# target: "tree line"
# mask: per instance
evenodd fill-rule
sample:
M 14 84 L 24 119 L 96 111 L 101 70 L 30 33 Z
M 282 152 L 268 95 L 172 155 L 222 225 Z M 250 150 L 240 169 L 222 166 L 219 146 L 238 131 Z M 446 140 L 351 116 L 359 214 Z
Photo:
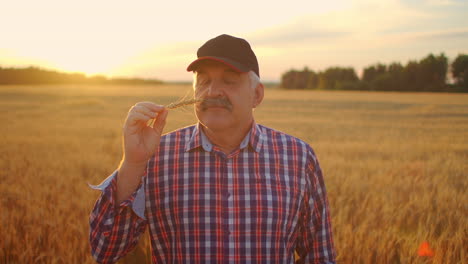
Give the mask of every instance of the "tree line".
M 447 57 L 443 53 L 436 56 L 431 54 L 418 61 L 410 61 L 405 65 L 395 62 L 388 65 L 379 63 L 364 68 L 360 79 L 352 67 L 332 67 L 320 72 L 316 72 L 305 67 L 302 71 L 294 70 L 290 70 L 282 75 L 281 80 L 281 87 L 287 89 L 337 90 L 392 91 L 428 91 L 451 92 L 468 92 L 468 55 L 460 54 L 449 66 Z M 454 82 L 450 83 L 447 82 L 449 70 Z
M 160 80 L 136 78 L 111 78 L 101 75 L 87 76 L 82 73 L 67 73 L 44 69 L 36 67 L 18 68 L 4 68 L 0 67 L 0 85 L 15 84 L 25 84 L 29 85 L 40 84 L 126 84 L 131 85 L 154 84 L 162 84 Z

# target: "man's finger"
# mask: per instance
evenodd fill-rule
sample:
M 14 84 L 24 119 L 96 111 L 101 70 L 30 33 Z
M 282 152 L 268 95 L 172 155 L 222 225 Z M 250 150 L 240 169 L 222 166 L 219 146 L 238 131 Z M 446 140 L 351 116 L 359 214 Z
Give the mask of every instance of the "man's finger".
M 166 123 L 167 115 L 168 115 L 168 111 L 167 109 L 163 111 L 162 111 L 156 119 L 156 120 L 153 126 L 154 131 L 160 135 L 161 135 L 163 130 Z
M 151 117 L 141 113 L 135 111 L 135 112 L 130 113 L 128 116 L 126 124 L 129 125 L 133 125 L 139 122 L 146 122 L 155 117 Z
M 151 118 L 155 118 L 158 114 L 157 114 L 158 112 L 152 110 L 147 107 L 140 105 L 139 106 L 135 106 L 131 109 L 130 113 L 135 112 L 137 112 L 145 115 Z

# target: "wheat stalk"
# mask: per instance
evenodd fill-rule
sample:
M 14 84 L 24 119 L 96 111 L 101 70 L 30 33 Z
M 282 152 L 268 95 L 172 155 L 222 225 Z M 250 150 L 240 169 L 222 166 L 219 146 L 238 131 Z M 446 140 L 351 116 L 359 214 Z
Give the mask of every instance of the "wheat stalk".
M 165 108 L 170 109 L 175 109 L 186 106 L 194 104 L 200 102 L 204 101 L 203 100 L 199 98 L 194 98 L 190 99 L 187 99 L 174 102 L 171 103 L 165 106 Z M 153 127 L 156 120 L 157 119 L 150 119 L 147 123 L 148 126 Z
M 197 103 L 202 101 L 203 100 L 198 98 L 195 98 L 191 99 L 187 99 L 176 102 L 171 103 L 165 106 L 168 109 L 174 109 L 190 105 Z
M 195 98 L 187 94 L 182 98 L 177 101 L 170 103 L 165 106 L 165 108 L 170 110 L 179 108 L 194 104 L 203 101 L 203 99 L 201 99 L 203 96 L 204 92 L 203 92 L 200 94 Z M 157 119 L 150 119 L 147 123 L 148 126 L 153 127 L 156 120 Z

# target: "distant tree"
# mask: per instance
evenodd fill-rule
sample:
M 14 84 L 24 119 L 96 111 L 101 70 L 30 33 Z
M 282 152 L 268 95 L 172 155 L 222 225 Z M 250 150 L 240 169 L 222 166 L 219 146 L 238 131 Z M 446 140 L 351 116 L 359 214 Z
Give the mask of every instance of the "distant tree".
M 378 76 L 386 73 L 387 69 L 388 68 L 384 65 L 379 63 L 379 64 L 369 66 L 363 70 L 363 75 L 362 80 L 368 82 L 370 82 L 377 78 Z
M 405 86 L 404 90 L 413 91 L 418 91 L 422 90 L 420 80 L 422 79 L 421 76 L 420 69 L 419 65 L 417 61 L 409 61 L 407 65 L 404 67 L 403 76 L 403 82 Z
M 296 70 L 290 70 L 282 75 L 281 80 L 281 87 L 285 88 L 286 89 L 294 89 L 295 81 L 296 76 L 297 72 Z
M 468 92 L 468 55 L 464 54 L 459 54 L 455 60 L 453 62 L 451 66 L 451 71 L 456 83 L 464 92 Z
M 387 74 L 387 66 L 383 64 L 379 63 L 378 64 L 372 65 L 365 68 L 364 68 L 363 72 L 362 81 L 366 85 L 361 85 L 361 87 L 365 87 L 370 90 L 385 90 L 382 84 L 386 84 L 383 81 L 386 77 L 383 76 Z
M 353 68 L 335 67 L 331 67 L 322 72 L 317 73 L 306 68 L 301 71 L 292 70 L 286 73 L 282 77 L 282 87 L 289 89 L 312 89 L 335 90 L 365 90 L 388 91 L 464 91 L 468 92 L 468 55 L 461 53 L 451 65 L 452 74 L 459 88 L 447 85 L 446 80 L 448 69 L 448 58 L 442 53 L 438 55 L 430 54 L 418 61 L 414 60 L 409 62 L 404 66 L 397 62 L 387 65 L 379 63 L 364 68 L 361 81 L 357 76 Z
M 296 81 L 295 85 L 297 89 L 306 89 L 308 85 L 310 74 L 311 73 L 309 69 L 307 67 L 303 67 L 305 68 L 300 72 L 297 75 Z
M 371 90 L 390 91 L 444 91 L 446 87 L 447 59 L 443 53 L 438 56 L 431 54 L 419 61 L 411 61 L 404 67 L 399 63 L 393 63 L 388 66 L 380 64 L 370 66 L 364 69 L 362 80 L 367 84 L 360 87 L 367 87 Z
M 444 91 L 446 88 L 446 78 L 448 66 L 448 59 L 443 53 L 438 56 L 431 54 L 419 61 L 410 61 L 406 66 L 403 71 L 403 81 L 406 86 L 406 90 L 417 91 Z
M 17 68 L 4 68 L 0 67 L 0 85 L 3 84 L 64 84 L 68 83 L 79 84 L 127 84 L 131 85 L 136 84 L 159 84 L 163 82 L 157 80 L 134 78 L 129 79 L 125 78 L 108 79 L 106 76 L 99 75 L 88 77 L 81 73 L 63 73 L 55 71 L 43 69 L 37 67 Z
M 394 62 L 388 66 L 382 64 L 378 64 L 374 66 L 367 67 L 364 71 L 363 78 L 362 82 L 365 83 L 365 87 L 371 90 L 384 91 L 401 91 L 405 90 L 405 85 L 403 80 L 404 76 L 404 67 L 399 63 Z M 363 85 L 360 86 L 363 87 Z
M 400 63 L 396 62 L 394 62 L 387 67 L 387 72 L 390 77 L 389 84 L 389 90 L 394 91 L 403 91 L 405 90 L 404 77 L 404 68 Z
M 434 56 L 433 54 L 430 54 L 419 62 L 420 72 L 420 78 L 423 78 L 420 80 L 421 86 L 422 84 L 421 90 L 426 91 L 441 91 L 445 90 L 446 82 L 446 78 L 448 66 L 448 59 L 443 53 L 438 56 Z
M 319 86 L 318 84 L 319 89 L 324 89 L 335 90 L 342 89 L 346 87 L 351 87 L 350 84 L 353 84 L 359 81 L 359 79 L 353 68 L 332 67 L 327 69 L 319 75 Z
M 282 75 L 281 82 L 281 86 L 286 89 L 304 89 L 308 88 L 309 84 L 309 80 L 311 76 L 312 72 L 306 67 L 301 71 L 293 70 L 291 70 Z
M 313 71 L 312 70 L 309 74 L 308 82 L 307 85 L 306 89 L 312 89 L 314 90 L 319 88 L 319 82 L 320 74 Z

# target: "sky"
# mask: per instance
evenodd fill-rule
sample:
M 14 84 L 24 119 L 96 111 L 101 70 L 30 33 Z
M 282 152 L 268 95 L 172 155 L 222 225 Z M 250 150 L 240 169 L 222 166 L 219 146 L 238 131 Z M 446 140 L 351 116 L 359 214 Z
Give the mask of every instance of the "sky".
M 132 1 L 112 0 L 89 0 L 71 1 L 67 0 L 15 1 L 0 0 L 0 67 L 22 67 L 31 65 L 68 72 L 81 72 L 89 75 L 102 74 L 111 77 L 129 77 L 152 78 L 168 81 L 187 81 L 192 79 L 192 74 L 185 71 L 188 64 L 196 58 L 196 51 L 205 41 L 224 33 L 244 38 L 250 43 L 258 58 L 261 78 L 266 81 L 279 81 L 283 73 L 293 68 L 300 70 L 306 67 L 315 71 L 321 71 L 333 66 L 352 67 L 359 73 L 366 67 L 379 62 L 386 64 L 397 62 L 404 64 L 411 60 L 419 60 L 431 53 L 436 54 L 444 53 L 451 61 L 459 54 L 468 54 L 468 0 L 324 0 L 253 1 L 241 0 L 225 2 L 208 0 L 181 1 L 136 0 Z

